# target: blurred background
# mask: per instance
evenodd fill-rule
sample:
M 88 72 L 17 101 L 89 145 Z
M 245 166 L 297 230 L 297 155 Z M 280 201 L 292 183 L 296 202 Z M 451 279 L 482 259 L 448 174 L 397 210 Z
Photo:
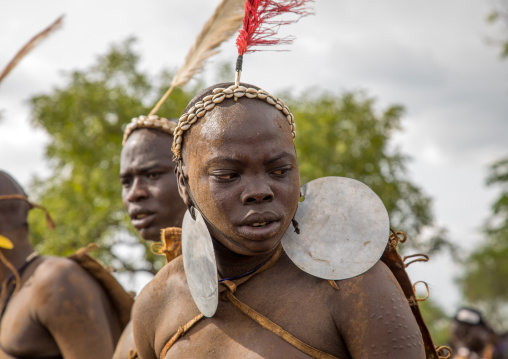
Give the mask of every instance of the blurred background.
M 297 41 L 282 52 L 264 51 L 245 56 L 242 81 L 253 83 L 283 98 L 296 116 L 297 143 L 302 182 L 328 174 L 355 178 L 365 182 L 379 194 L 389 210 L 393 227 L 410 235 L 401 249 L 405 255 L 423 252 L 430 254 L 430 263 L 417 263 L 408 268 L 412 281 L 425 280 L 430 286 L 430 299 L 423 303 L 426 317 L 439 341 L 446 341 L 449 319 L 461 304 L 480 308 L 497 330 L 508 330 L 508 153 L 508 15 L 508 1 L 480 0 L 377 1 L 315 0 L 315 14 L 281 30 L 281 35 L 294 35 Z M 133 117 L 147 113 L 170 84 L 172 73 L 182 64 L 188 49 L 220 0 L 166 1 L 124 1 L 120 2 L 52 0 L 41 2 L 22 0 L 0 4 L 0 68 L 4 67 L 25 42 L 63 13 L 65 25 L 28 55 L 0 85 L 0 168 L 18 179 L 32 198 L 48 207 L 58 225 L 54 232 L 45 228 L 42 215 L 33 214 L 30 221 L 34 246 L 42 254 L 66 255 L 93 241 L 102 245 L 96 256 L 117 270 L 117 276 L 126 288 L 138 292 L 163 263 L 149 252 L 130 225 L 121 202 L 118 172 L 123 126 Z M 184 88 L 176 90 L 158 114 L 165 117 L 179 117 L 191 97 L 202 87 L 223 80 L 232 81 L 236 52 L 233 39 L 221 46 L 222 52 L 208 62 L 204 72 Z

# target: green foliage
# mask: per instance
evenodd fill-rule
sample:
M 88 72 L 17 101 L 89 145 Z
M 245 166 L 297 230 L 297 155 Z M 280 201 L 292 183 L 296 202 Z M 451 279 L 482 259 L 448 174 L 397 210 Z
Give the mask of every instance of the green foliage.
M 49 233 L 40 222 L 32 224 L 32 238 L 37 250 L 45 254 L 67 255 L 91 242 L 99 243 L 102 248 L 98 256 L 106 263 L 115 263 L 118 269 L 133 269 L 133 263 L 122 263 L 111 251 L 115 245 L 124 243 L 132 245 L 132 229 L 121 201 L 121 185 L 118 177 L 123 127 L 132 117 L 148 113 L 159 94 L 163 93 L 170 82 L 167 72 L 157 77 L 163 79 L 158 83 L 138 69 L 139 57 L 132 49 L 135 40 L 129 39 L 119 45 L 113 46 L 107 54 L 99 57 L 95 65 L 83 71 L 75 71 L 67 76 L 67 84 L 61 88 L 54 89 L 51 94 L 37 96 L 31 100 L 33 122 L 46 130 L 51 139 L 45 151 L 52 171 L 51 177 L 42 181 L 36 178 L 31 187 L 31 193 L 49 208 L 57 224 L 56 231 Z M 188 92 L 178 89 L 159 111 L 160 116 L 179 117 L 194 91 Z M 155 273 L 153 255 L 147 250 L 148 270 Z
M 483 231 L 485 238 L 484 243 L 471 254 L 464 265 L 466 271 L 461 281 L 464 294 L 469 301 L 483 310 L 490 321 L 501 328 L 508 329 L 508 323 L 501 313 L 508 312 L 508 284 L 506 280 L 508 274 L 508 221 L 508 156 L 493 164 L 490 169 L 486 184 L 493 186 L 497 186 L 501 189 L 498 199 L 493 203 L 491 217 L 486 221 Z
M 499 25 L 504 27 L 504 32 L 507 33 L 508 31 L 508 1 L 504 0 L 497 1 L 498 4 L 497 9 L 493 11 L 488 15 L 486 21 L 494 25 Z M 508 57 L 508 36 L 506 36 L 502 39 L 496 40 L 495 43 L 500 47 L 501 51 L 501 56 L 504 58 Z
M 375 101 L 361 92 L 347 92 L 339 96 L 312 90 L 296 98 L 286 93 L 283 97 L 295 116 L 297 127 L 296 145 L 298 154 L 302 184 L 322 176 L 340 176 L 353 178 L 361 181 L 373 189 L 381 198 L 388 210 L 393 228 L 405 231 L 413 242 L 424 226 L 431 226 L 433 220 L 430 208 L 430 198 L 424 195 L 420 189 L 408 179 L 406 168 L 408 157 L 389 144 L 394 132 L 400 130 L 400 120 L 405 110 L 400 106 L 391 106 L 379 114 L 375 109 Z M 440 233 L 425 244 L 426 250 L 439 250 L 446 242 Z
M 151 107 L 167 88 L 172 76 L 166 71 L 154 79 L 139 70 L 139 57 L 133 49 L 134 40 L 130 39 L 121 44 L 114 46 L 91 67 L 83 71 L 76 71 L 68 75 L 66 85 L 31 100 L 33 120 L 36 125 L 46 130 L 51 139 L 46 152 L 52 172 L 50 179 L 34 179 L 30 193 L 50 210 L 57 224 L 56 230 L 50 234 L 39 221 L 32 225 L 32 238 L 37 250 L 43 254 L 66 255 L 95 241 L 102 247 L 97 256 L 104 262 L 120 270 L 145 270 L 154 273 L 161 265 L 147 249 L 144 264 L 128 262 L 117 255 L 119 246 L 146 245 L 135 236 L 121 201 L 121 186 L 118 177 L 123 127 L 132 117 L 148 113 Z M 374 108 L 374 100 L 361 93 L 346 93 L 340 96 L 324 93 L 310 96 L 310 92 L 299 97 L 285 95 L 297 119 L 297 146 L 303 183 L 318 177 L 334 175 L 351 177 L 363 181 L 377 192 L 388 208 L 393 226 L 415 236 L 426 226 L 433 225 L 429 199 L 407 178 L 406 169 L 407 158 L 397 149 L 390 148 L 390 137 L 398 130 L 403 110 L 401 106 L 393 106 L 378 114 Z M 176 89 L 158 113 L 166 117 L 179 117 L 194 93 L 205 85 L 198 83 L 194 88 Z M 220 79 L 231 78 L 231 68 L 222 64 L 217 73 Z

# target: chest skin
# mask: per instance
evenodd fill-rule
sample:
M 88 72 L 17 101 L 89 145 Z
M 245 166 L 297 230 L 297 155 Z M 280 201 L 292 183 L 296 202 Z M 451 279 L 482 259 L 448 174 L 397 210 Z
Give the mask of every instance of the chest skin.
M 235 294 L 238 299 L 283 328 L 297 338 L 314 347 L 343 359 L 350 358 L 344 343 L 332 317 L 330 300 L 333 300 L 334 290 L 326 281 L 308 275 L 294 266 L 284 254 L 279 261 L 269 270 L 254 276 L 247 282 L 239 286 Z M 298 358 L 309 358 L 309 357 L 248 317 L 232 304 L 220 299 L 216 314 L 211 318 L 204 318 L 183 337 L 178 340 L 168 352 L 165 358 L 239 358 L 279 358 L 283 357 Z M 164 316 L 166 325 L 165 333 L 157 332 L 156 347 L 161 349 L 167 341 L 176 331 L 177 327 L 183 325 L 200 312 L 191 301 L 192 306 L 186 305 L 172 305 Z M 190 297 L 185 284 L 181 290 L 185 296 Z M 177 326 L 170 325 L 173 317 L 178 322 Z
M 256 275 L 236 289 L 235 297 L 308 345 L 341 359 L 425 359 L 425 354 L 420 331 L 400 287 L 388 268 L 381 261 L 363 275 L 337 282 L 339 290 L 334 289 L 327 281 L 308 275 L 295 266 L 283 253 L 278 262 L 270 269 Z M 230 302 L 219 300 L 218 312 L 211 318 L 204 318 L 172 346 L 164 358 L 310 358 L 244 314 Z M 188 289 L 181 259 L 178 258 L 162 269 L 139 296 L 134 309 L 135 335 L 136 343 L 144 350 L 147 357 L 159 357 L 164 346 L 179 328 L 199 314 Z
M 0 328 L 0 342 L 1 346 L 4 350 L 12 355 L 23 356 L 59 356 L 60 352 L 57 345 L 50 334 L 41 324 L 38 320 L 35 308 L 42 303 L 51 299 L 40 296 L 34 273 L 42 260 L 38 259 L 23 273 L 22 280 L 22 285 L 18 293 L 12 295 L 1 321 Z

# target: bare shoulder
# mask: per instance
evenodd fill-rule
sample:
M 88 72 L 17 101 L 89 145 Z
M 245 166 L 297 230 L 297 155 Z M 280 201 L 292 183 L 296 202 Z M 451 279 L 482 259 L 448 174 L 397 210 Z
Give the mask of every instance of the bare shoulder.
M 41 263 L 34 273 L 34 281 L 40 290 L 46 291 L 49 290 L 54 294 L 61 292 L 64 292 L 72 288 L 79 290 L 87 289 L 89 286 L 98 287 L 98 283 L 78 264 L 71 259 L 59 257 L 44 257 Z M 81 287 L 85 284 L 85 288 Z
M 164 266 L 155 276 L 143 289 L 135 301 L 133 312 L 133 328 L 134 338 L 138 352 L 145 358 L 157 357 L 155 348 L 159 346 L 161 340 L 165 340 L 165 334 L 172 334 L 175 322 L 175 307 L 178 310 L 184 310 L 188 304 L 193 302 L 188 289 L 185 276 L 182 257 L 180 256 Z M 156 337 L 156 333 L 163 333 L 163 338 Z
M 48 312 L 43 309 L 47 306 L 57 310 L 59 303 L 66 302 L 70 299 L 78 297 L 90 297 L 91 295 L 98 300 L 105 295 L 103 290 L 99 283 L 93 278 L 78 264 L 70 259 L 58 257 L 44 257 L 41 263 L 34 272 L 33 276 L 34 290 L 38 295 L 34 296 L 37 306 L 42 312 Z
M 158 306 L 162 306 L 166 303 L 174 301 L 178 296 L 178 292 L 184 290 L 186 287 L 186 281 L 182 257 L 181 255 L 169 263 L 165 265 L 143 289 L 138 296 L 135 302 L 134 312 L 147 309 L 146 307 L 153 307 L 155 302 Z
M 32 275 L 33 294 L 31 304 L 34 315 L 38 322 L 50 332 L 63 357 L 80 358 L 84 357 L 103 358 L 111 358 L 115 344 L 120 334 L 119 324 L 113 319 L 111 304 L 102 286 L 84 269 L 77 263 L 68 258 L 48 257 L 43 257 Z
M 355 277 L 344 280 L 340 282 L 342 287 L 355 291 L 356 290 L 368 291 L 391 288 L 392 289 L 399 288 L 398 283 L 388 267 L 381 261 L 378 261 L 374 266 L 364 273 Z
M 400 286 L 388 267 L 383 262 L 379 261 L 372 268 L 363 274 L 356 277 L 338 282 L 339 290 L 336 294 L 337 299 L 333 308 L 336 324 L 340 331 L 353 358 L 373 357 L 376 352 L 376 358 L 425 358 L 422 336 L 419 328 Z

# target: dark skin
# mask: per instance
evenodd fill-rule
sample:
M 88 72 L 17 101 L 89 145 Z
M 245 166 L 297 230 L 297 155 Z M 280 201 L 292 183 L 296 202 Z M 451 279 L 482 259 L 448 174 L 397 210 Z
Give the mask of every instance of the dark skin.
M 191 128 L 184 140 L 184 169 L 178 175 L 181 196 L 188 205 L 192 202 L 183 180 L 186 176 L 195 202 L 204 214 L 229 239 L 211 229 L 219 273 L 226 276 L 244 273 L 270 256 L 279 243 L 297 208 L 299 196 L 299 177 L 295 151 L 288 123 L 283 115 L 272 106 L 258 100 L 240 99 L 237 103 L 228 100 L 216 107 Z M 242 301 L 309 345 L 342 359 L 355 358 L 425 358 L 420 332 L 400 287 L 388 268 L 380 262 L 367 272 L 354 278 L 338 282 L 340 290 L 334 289 L 327 281 L 311 276 L 297 268 L 284 253 L 270 269 L 255 276 L 239 287 L 235 294 Z M 165 358 L 308 358 L 308 356 L 257 324 L 228 302 L 220 301 L 214 317 L 202 320 L 170 349 Z M 199 313 L 191 297 L 186 281 L 182 259 L 178 258 L 162 269 L 140 294 L 134 308 L 134 336 L 141 359 L 157 358 L 165 344 L 178 329 Z
M 123 148 L 121 156 L 120 177 L 122 185 L 122 200 L 134 226 L 145 241 L 159 241 L 161 229 L 169 227 L 180 227 L 187 207 L 179 196 L 175 170 L 176 163 L 172 159 L 171 147 L 173 137 L 162 131 L 154 129 L 138 129 L 129 136 Z M 124 330 L 114 353 L 113 359 L 129 359 L 129 351 L 135 348 L 132 330 L 132 322 L 130 322 Z
M 0 351 L 0 358 L 23 357 L 33 358 L 60 355 L 67 358 L 111 358 L 116 343 L 121 333 L 120 324 L 115 316 L 113 308 L 101 286 L 73 261 L 65 258 L 47 257 L 39 257 L 30 263 L 21 277 L 21 289 L 12 296 L 1 319 L 0 334 L 0 344 L 4 351 Z M 26 202 L 18 200 L 0 201 L 0 234 L 10 239 L 14 245 L 13 250 L 0 249 L 9 262 L 19 268 L 33 251 L 28 239 L 27 217 L 29 206 Z M 0 171 L 0 194 L 23 194 L 22 189 L 8 176 Z M 12 273 L 3 264 L 0 268 L 0 278 L 2 282 Z
M 172 160 L 171 146 L 173 137 L 159 130 L 147 129 L 138 129 L 131 134 L 124 145 L 121 156 L 120 179 L 123 187 L 122 192 L 122 200 L 131 219 L 132 225 L 136 228 L 143 239 L 151 241 L 160 241 L 160 229 L 168 227 L 180 227 L 186 208 L 178 194 L 176 178 L 174 171 L 176 163 Z

